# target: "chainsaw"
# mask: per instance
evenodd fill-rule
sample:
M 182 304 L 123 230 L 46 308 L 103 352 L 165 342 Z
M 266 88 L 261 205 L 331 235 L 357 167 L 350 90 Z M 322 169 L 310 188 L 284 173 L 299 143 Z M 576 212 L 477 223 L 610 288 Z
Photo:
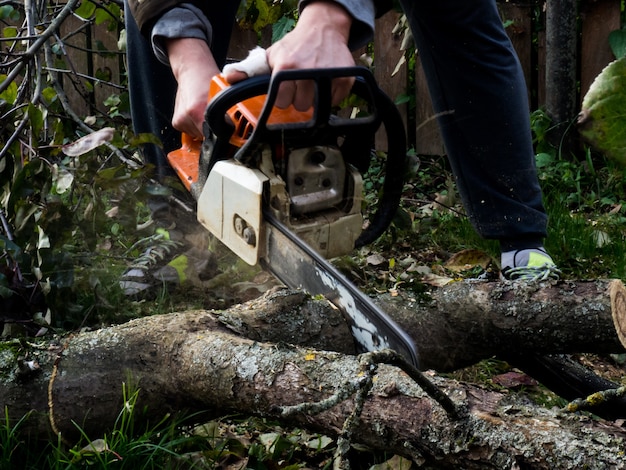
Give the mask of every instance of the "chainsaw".
M 183 133 L 181 148 L 168 154 L 168 159 L 181 181 L 197 202 L 197 220 L 218 239 L 249 265 L 259 264 L 288 287 L 302 289 L 313 295 L 322 295 L 344 314 L 349 324 L 358 349 L 362 352 L 390 348 L 418 367 L 418 354 L 413 339 L 328 261 L 374 241 L 389 227 L 399 203 L 405 175 L 406 143 L 403 123 L 393 102 L 380 90 L 369 70 L 361 67 L 350 68 L 282 71 L 269 76 L 254 77 L 230 86 L 220 74 L 211 81 L 203 131 L 205 138 L 200 142 Z M 369 166 L 373 136 L 381 125 L 385 126 L 388 142 L 384 183 L 377 207 L 364 230 L 363 174 Z M 315 99 L 312 107 L 306 111 L 298 111 L 292 107 L 282 109 L 275 106 L 280 84 L 292 80 L 309 80 L 315 85 Z M 331 81 L 339 77 L 354 77 L 351 98 L 357 105 L 339 111 L 331 105 Z

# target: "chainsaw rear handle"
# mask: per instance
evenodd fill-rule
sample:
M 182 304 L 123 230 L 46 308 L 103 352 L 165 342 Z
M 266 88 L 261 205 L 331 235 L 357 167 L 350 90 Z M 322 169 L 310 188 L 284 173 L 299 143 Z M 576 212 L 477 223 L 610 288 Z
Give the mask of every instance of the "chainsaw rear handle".
M 235 159 L 246 165 L 252 165 L 258 146 L 265 143 L 289 141 L 300 146 L 318 144 L 332 138 L 344 137 L 345 141 L 362 142 L 364 135 L 374 135 L 380 124 L 384 124 L 388 142 L 388 151 L 382 193 L 374 215 L 369 225 L 355 242 L 357 248 L 372 242 L 382 235 L 392 221 L 400 202 L 406 171 L 406 139 L 404 125 L 395 104 L 378 86 L 370 71 L 363 67 L 348 67 L 346 68 L 286 70 L 270 75 L 254 77 L 235 84 L 219 93 L 208 105 L 205 115 L 206 123 L 215 137 L 215 149 L 228 142 L 233 132 L 233 125 L 224 118 L 228 110 L 240 102 L 253 97 L 266 94 L 267 98 L 252 134 L 235 155 Z M 305 122 L 274 123 L 267 125 L 276 101 L 281 82 L 294 80 L 313 80 L 316 86 L 312 118 Z M 350 119 L 332 117 L 332 80 L 341 77 L 355 77 L 352 93 L 365 100 L 370 108 L 370 113 L 366 118 Z M 212 152 L 211 165 L 228 154 L 220 150 Z

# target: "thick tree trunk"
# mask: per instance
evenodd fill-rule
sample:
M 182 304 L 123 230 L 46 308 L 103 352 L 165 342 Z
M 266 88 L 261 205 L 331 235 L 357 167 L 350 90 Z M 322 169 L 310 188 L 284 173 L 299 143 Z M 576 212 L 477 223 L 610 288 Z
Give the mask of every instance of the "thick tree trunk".
M 357 380 L 361 369 L 355 356 L 318 350 L 342 348 L 346 353 L 352 352 L 348 330 L 338 313 L 327 304 L 290 291 L 281 291 L 220 314 L 200 311 L 149 317 L 118 326 L 68 337 L 55 344 L 45 344 L 26 353 L 21 344 L 14 354 L 22 357 L 20 369 L 10 360 L 8 348 L 3 351 L 3 382 L 0 386 L 0 397 L 13 421 L 32 411 L 22 430 L 43 435 L 60 432 L 67 438 L 77 437 L 75 423 L 92 436 L 111 428 L 122 406 L 122 384 L 130 382 L 140 388 L 139 410 L 146 406 L 150 417 L 157 418 L 167 412 L 181 410 L 205 410 L 217 416 L 232 411 L 278 417 L 278 407 L 319 400 L 337 392 L 344 383 Z M 514 397 L 483 390 L 432 376 L 434 381 L 461 407 L 470 411 L 464 419 L 450 419 L 440 406 L 394 367 L 382 365 L 374 389 L 366 401 L 354 441 L 441 466 L 512 468 L 516 465 L 537 468 L 626 468 L 626 459 L 621 452 L 625 443 L 618 429 L 516 401 Z M 458 340 L 481 334 L 488 345 L 495 340 L 489 336 L 517 326 L 518 334 L 550 336 L 542 332 L 542 322 L 553 328 L 558 315 L 570 315 L 559 320 L 562 329 L 578 328 L 577 310 L 583 310 L 580 294 L 589 295 L 585 334 L 608 339 L 617 335 L 611 321 L 611 295 L 618 306 L 624 288 L 617 280 L 591 283 L 560 283 L 537 289 L 517 287 L 513 291 L 498 283 L 464 283 L 438 291 L 429 303 L 411 308 L 414 331 L 418 331 L 422 315 L 430 315 L 429 324 L 435 320 L 434 304 L 448 299 L 451 310 L 445 317 L 449 330 L 465 330 L 465 335 L 451 335 L 447 328 L 429 328 L 430 335 L 448 333 L 439 339 L 451 350 L 463 349 Z M 335 434 L 353 407 L 350 399 L 316 416 L 297 415 L 286 421 Z M 567 302 L 569 308 L 549 316 L 545 304 Z M 578 335 L 570 333 L 560 337 L 554 348 L 567 346 L 566 337 L 578 340 Z M 457 326 L 452 321 L 462 309 L 470 316 Z M 467 288 L 465 304 L 449 300 Z M 317 350 L 283 345 L 290 342 L 313 345 Z M 29 374 L 28 361 L 37 361 L 40 369 Z M 397 320 L 406 322 L 405 313 L 393 312 Z M 252 339 L 235 336 L 232 330 L 249 334 Z M 445 346 L 431 349 L 445 355 Z
M 386 295 L 378 299 L 379 305 L 403 327 L 415 340 L 419 350 L 422 368 L 444 371 L 457 369 L 494 355 L 502 357 L 529 352 L 538 354 L 586 352 L 603 353 L 623 352 L 624 347 L 620 341 L 621 332 L 626 326 L 625 288 L 620 280 L 564 281 L 538 284 L 467 281 L 456 282 L 435 291 L 424 299 L 410 299 Z

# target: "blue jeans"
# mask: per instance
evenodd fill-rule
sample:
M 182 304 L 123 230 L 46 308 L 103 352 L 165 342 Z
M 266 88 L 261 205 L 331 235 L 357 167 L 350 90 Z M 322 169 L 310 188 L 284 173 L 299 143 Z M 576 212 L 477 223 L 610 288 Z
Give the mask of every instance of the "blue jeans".
M 546 235 L 547 220 L 536 171 L 534 151 L 532 145 L 527 90 L 519 61 L 504 28 L 494 0 L 400 0 L 408 18 L 425 72 L 435 111 L 441 114 L 438 120 L 448 155 L 465 208 L 474 227 L 484 238 L 500 239 L 503 249 L 521 248 L 539 244 Z

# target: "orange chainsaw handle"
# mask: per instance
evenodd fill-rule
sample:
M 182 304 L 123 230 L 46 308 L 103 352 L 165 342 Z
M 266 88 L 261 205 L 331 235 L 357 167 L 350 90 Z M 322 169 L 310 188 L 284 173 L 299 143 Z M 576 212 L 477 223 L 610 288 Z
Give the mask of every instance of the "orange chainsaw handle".
M 249 79 L 235 86 L 237 92 L 236 96 L 247 96 L 245 100 L 234 99 L 227 108 L 222 108 L 222 113 L 215 113 L 217 119 L 213 121 L 211 131 L 230 144 L 233 149 L 239 149 L 245 145 L 247 140 L 252 134 L 257 124 L 266 102 L 266 94 L 269 78 Z M 203 141 L 195 139 L 186 133 L 181 134 L 181 148 L 170 152 L 167 156 L 169 162 L 188 191 L 191 191 L 191 186 L 198 181 L 200 172 L 200 155 Z M 292 105 L 285 109 L 274 108 L 269 124 L 301 123 L 310 121 L 313 113 L 312 109 L 305 111 L 297 111 Z M 221 74 L 215 76 L 211 81 L 208 96 L 208 104 L 232 86 L 224 78 Z M 228 157 L 229 152 L 223 152 L 222 158 Z M 218 101 L 224 101 L 224 96 Z
M 191 192 L 191 185 L 198 180 L 200 151 L 201 152 L 202 141 L 195 139 L 188 134 L 182 132 L 181 139 L 181 146 L 179 149 L 169 152 L 167 156 L 168 161 L 187 190 Z

